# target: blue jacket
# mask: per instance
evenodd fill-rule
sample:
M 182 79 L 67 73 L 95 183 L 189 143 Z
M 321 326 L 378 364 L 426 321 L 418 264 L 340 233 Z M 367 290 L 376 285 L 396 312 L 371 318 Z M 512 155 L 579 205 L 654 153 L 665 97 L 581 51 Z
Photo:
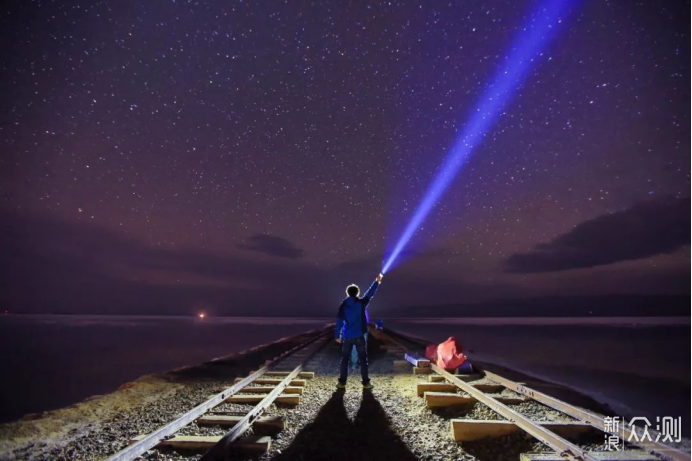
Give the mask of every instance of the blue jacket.
M 342 303 L 339 309 L 335 329 L 335 338 L 337 339 L 343 336 L 343 339 L 350 339 L 363 336 L 367 331 L 368 316 L 367 307 L 370 301 L 374 295 L 379 285 L 375 280 L 368 290 L 362 298 L 348 296 Z

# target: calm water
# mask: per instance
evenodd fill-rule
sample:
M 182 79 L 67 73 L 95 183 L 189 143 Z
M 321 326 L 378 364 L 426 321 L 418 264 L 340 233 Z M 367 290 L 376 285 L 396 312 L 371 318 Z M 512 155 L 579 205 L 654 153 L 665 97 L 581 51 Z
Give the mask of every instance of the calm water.
M 82 400 L 88 396 L 113 392 L 122 384 L 149 373 L 160 372 L 187 365 L 193 365 L 325 325 L 327 319 L 277 319 L 243 318 L 199 319 L 192 317 L 133 316 L 48 316 L 0 316 L 0 368 L 3 378 L 0 382 L 0 421 L 17 419 L 24 414 L 63 407 Z
M 0 320 L 0 367 L 4 379 L 0 380 L 0 421 L 16 419 L 27 413 L 64 407 L 92 395 L 112 392 L 123 383 L 146 374 L 199 363 L 321 326 L 333 319 L 248 318 L 130 317 L 126 316 L 2 316 Z M 690 417 L 690 319 L 651 318 L 637 319 L 411 319 L 385 320 L 385 326 L 438 342 L 454 336 L 460 340 L 471 358 L 503 365 L 579 389 L 610 405 L 621 414 L 649 416 L 682 416 L 688 433 Z

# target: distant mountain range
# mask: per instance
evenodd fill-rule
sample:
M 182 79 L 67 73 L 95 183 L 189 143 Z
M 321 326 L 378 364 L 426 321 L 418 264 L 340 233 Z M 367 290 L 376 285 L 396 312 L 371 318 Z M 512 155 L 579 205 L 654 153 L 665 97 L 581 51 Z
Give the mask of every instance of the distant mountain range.
M 690 316 L 691 296 L 621 295 L 609 295 L 607 296 L 587 296 L 547 297 L 497 300 L 470 304 L 459 304 L 424 306 L 410 306 L 394 310 L 389 316 L 404 317 L 583 317 L 594 316 L 601 317 Z

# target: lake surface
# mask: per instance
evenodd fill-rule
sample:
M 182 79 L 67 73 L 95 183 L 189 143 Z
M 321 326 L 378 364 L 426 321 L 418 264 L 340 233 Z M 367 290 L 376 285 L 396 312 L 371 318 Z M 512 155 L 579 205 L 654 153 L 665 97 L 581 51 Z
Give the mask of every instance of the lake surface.
M 144 316 L 78 316 L 58 315 L 24 316 L 0 316 L 0 369 L 4 378 L 0 381 L 0 421 L 10 421 L 28 413 L 64 407 L 90 396 L 114 391 L 123 383 L 145 374 L 196 364 L 325 325 L 332 318 L 208 318 Z M 554 318 L 456 318 L 451 319 L 385 319 L 385 326 L 436 342 L 455 336 L 463 345 L 470 358 L 502 365 L 581 390 L 610 405 L 620 414 L 649 417 L 682 416 L 685 433 L 690 433 L 690 318 L 590 318 L 576 319 Z
M 0 316 L 0 369 L 3 377 L 0 381 L 0 421 L 14 420 L 25 414 L 64 407 L 93 395 L 113 392 L 122 384 L 146 374 L 166 371 L 183 366 L 197 364 L 325 325 L 328 319 L 207 318 L 150 316 L 86 316 L 66 315 L 20 316 Z

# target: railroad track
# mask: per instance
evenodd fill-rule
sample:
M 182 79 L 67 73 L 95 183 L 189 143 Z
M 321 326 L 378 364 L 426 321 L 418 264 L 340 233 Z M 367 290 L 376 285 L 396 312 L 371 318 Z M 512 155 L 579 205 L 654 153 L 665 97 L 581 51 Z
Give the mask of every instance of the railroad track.
M 521 461 L 590 460 L 616 460 L 649 461 L 665 459 L 689 461 L 690 456 L 662 444 L 643 444 L 642 449 L 619 452 L 594 452 L 594 446 L 574 443 L 574 437 L 597 431 L 604 437 L 605 422 L 602 417 L 490 372 L 467 375 L 452 375 L 417 354 L 428 342 L 391 332 L 371 330 L 376 341 L 371 346 L 371 354 L 378 349 L 387 351 L 389 360 L 399 356 L 401 360 L 394 360 L 394 369 L 413 365 L 413 373 L 428 376 L 428 382 L 416 382 L 416 391 L 428 407 L 449 407 L 470 402 L 481 402 L 500 416 L 486 420 L 449 418 L 451 438 L 463 444 L 479 440 L 524 431 L 552 449 L 553 453 L 521 453 Z M 314 374 L 303 369 L 309 359 L 313 368 L 318 351 L 322 358 L 323 347 L 332 341 L 333 326 L 304 334 L 301 343 L 268 362 L 261 368 L 244 377 L 235 378 L 234 384 L 168 424 L 148 434 L 137 437 L 132 444 L 109 458 L 109 460 L 128 460 L 157 455 L 149 450 L 204 451 L 203 460 L 233 459 L 236 455 L 258 455 L 269 451 L 273 436 L 287 428 L 287 419 L 298 425 L 291 407 L 300 403 L 302 393 Z M 534 420 L 523 411 L 527 402 L 535 406 L 545 405 L 564 415 L 551 423 Z M 617 436 L 626 441 L 630 431 L 622 427 Z M 330 373 L 317 379 L 321 382 L 332 378 Z M 491 418 L 492 413 L 485 411 L 484 418 Z M 272 404 L 280 404 L 289 408 L 272 407 Z
M 314 373 L 305 371 L 304 364 L 333 339 L 333 326 L 317 330 L 305 341 L 278 356 L 244 378 L 237 378 L 232 386 L 212 396 L 207 400 L 154 432 L 137 437 L 130 445 L 108 458 L 108 461 L 134 460 L 153 448 L 164 447 L 187 450 L 201 450 L 206 451 L 201 460 L 208 461 L 225 459 L 234 451 L 259 453 L 268 451 L 271 441 L 271 436 L 286 428 L 286 421 L 283 416 L 267 415 L 266 411 L 273 404 L 298 405 L 308 380 L 314 378 Z M 188 434 L 193 422 L 198 429 L 205 426 L 223 426 L 231 429 L 223 435 Z M 223 408 L 229 405 L 244 405 L 255 404 L 247 411 L 228 411 Z M 242 437 L 251 427 L 254 432 L 267 435 Z
M 605 418 L 488 371 L 464 376 L 452 374 L 418 354 L 428 343 L 422 340 L 390 332 L 374 331 L 375 336 L 404 352 L 404 359 L 412 365 L 414 374 L 429 374 L 429 383 L 417 383 L 417 392 L 429 407 L 453 406 L 477 401 L 485 405 L 505 419 L 497 420 L 450 419 L 450 432 L 455 441 L 462 443 L 487 438 L 498 437 L 522 430 L 552 449 L 553 453 L 520 454 L 521 461 L 544 461 L 575 460 L 592 461 L 613 460 L 650 461 L 671 460 L 675 461 L 690 460 L 690 455 L 662 443 L 645 441 L 641 429 L 635 429 L 637 442 L 631 442 L 632 428 L 621 425 L 615 430 L 609 430 Z M 639 448 L 619 451 L 592 451 L 583 448 L 569 440 L 594 431 L 600 431 L 605 442 L 606 435 L 619 437 L 621 447 L 633 445 Z M 551 408 L 565 415 L 568 422 L 547 423 L 534 421 L 516 408 L 529 399 Z

